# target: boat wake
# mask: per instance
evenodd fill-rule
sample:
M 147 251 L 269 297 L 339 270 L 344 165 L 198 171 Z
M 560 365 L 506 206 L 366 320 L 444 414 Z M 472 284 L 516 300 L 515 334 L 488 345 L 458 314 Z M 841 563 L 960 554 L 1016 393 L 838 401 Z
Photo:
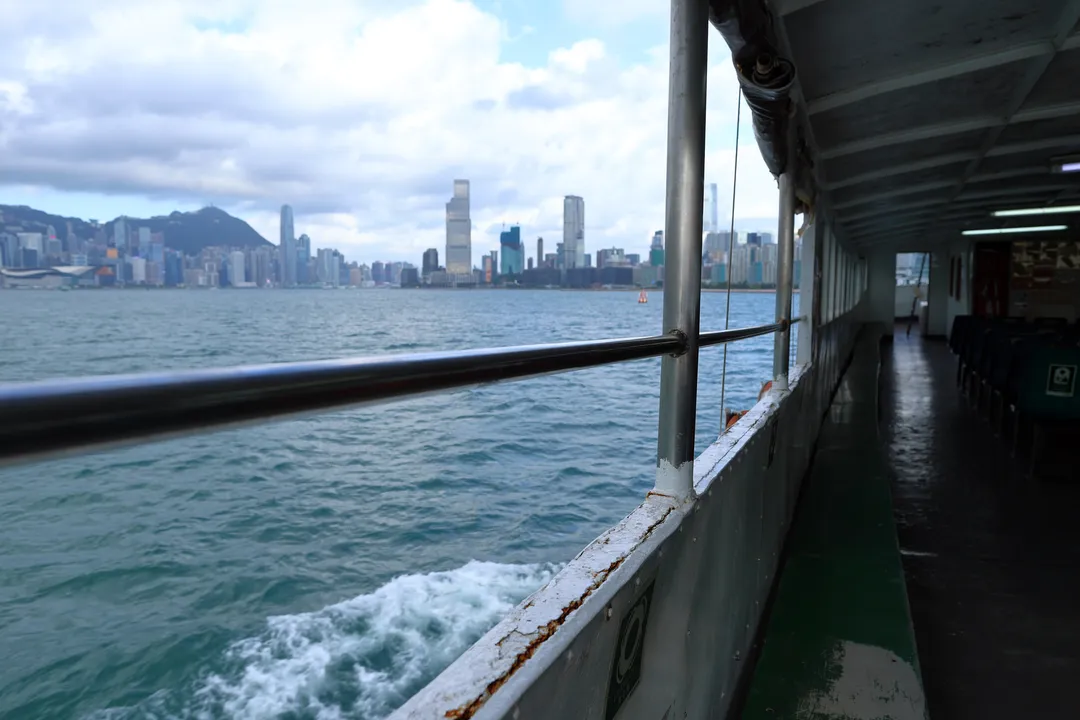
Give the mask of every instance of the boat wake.
M 270 617 L 262 634 L 236 641 L 194 687 L 183 692 L 163 691 L 136 706 L 110 709 L 91 715 L 94 720 L 127 720 L 137 718 L 231 718 L 249 720 L 265 718 L 372 719 L 385 717 L 440 672 L 519 602 L 550 579 L 559 568 L 551 564 L 513 565 L 474 561 L 456 570 L 399 576 L 375 591 L 313 612 Z

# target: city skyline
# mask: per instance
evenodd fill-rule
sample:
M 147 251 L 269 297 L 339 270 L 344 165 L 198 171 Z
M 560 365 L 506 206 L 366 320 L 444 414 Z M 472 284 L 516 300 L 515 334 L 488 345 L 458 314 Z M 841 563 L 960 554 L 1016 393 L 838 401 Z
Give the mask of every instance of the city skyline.
M 497 248 L 481 253 L 479 263 L 472 252 L 469 208 L 470 180 L 459 178 L 452 181 L 453 195 L 446 205 L 447 241 L 443 258 L 457 258 L 456 274 L 464 276 L 478 268 L 490 275 L 514 276 L 528 269 L 546 267 L 568 270 L 601 265 L 601 256 L 635 258 L 645 255 L 617 242 L 598 248 L 586 246 L 584 198 L 572 195 L 564 196 L 563 242 L 556 243 L 555 253 L 545 253 L 542 235 L 536 238 L 537 253 L 531 256 L 525 244 L 529 231 L 519 223 L 503 224 Z M 280 268 L 272 272 L 252 267 L 252 258 L 246 258 L 245 278 L 238 281 L 260 286 L 267 285 L 269 276 L 282 287 L 306 286 L 322 283 L 338 285 L 338 268 L 369 265 L 350 260 L 337 248 L 317 248 L 313 266 L 313 241 L 307 233 L 296 233 L 293 209 L 288 203 L 280 206 L 277 251 L 273 260 Z M 99 226 L 96 220 L 74 222 L 108 230 L 109 243 L 136 268 L 127 272 L 138 283 L 148 276 L 161 278 L 164 249 L 174 249 L 162 232 L 153 234 L 156 245 L 151 243 L 151 229 L 144 224 L 167 222 L 166 229 L 173 222 L 173 215 L 143 220 L 122 216 Z M 88 261 L 73 247 L 72 220 L 53 215 L 52 223 L 67 224 L 67 234 L 57 235 L 50 225 L 48 248 L 40 233 L 17 232 L 36 228 L 7 227 L 18 235 L 8 237 L 9 248 L 0 247 L 0 262 L 10 269 L 33 269 L 34 263 L 26 264 L 28 256 L 48 263 L 80 265 Z M 726 263 L 729 231 L 702 233 L 706 262 Z M 716 183 L 708 183 L 705 188 L 703 228 L 716 227 Z M 769 238 L 769 232 L 736 232 L 736 243 L 745 243 L 759 235 Z M 218 223 L 218 209 L 206 208 L 193 215 L 207 218 L 204 222 Z M 220 271 L 223 276 L 236 275 L 236 257 L 230 257 Z M 398 261 L 383 259 L 370 261 L 414 268 L 412 260 Z M 27 219 L 44 215 L 35 209 L 12 207 L 9 211 L 29 213 Z M 429 249 L 422 254 L 425 278 L 430 272 Z M 258 237 L 246 223 L 223 214 L 231 222 L 237 222 L 254 237 Z M 645 263 L 655 264 L 655 238 Z M 140 264 L 147 259 L 151 264 L 147 270 Z M 225 245 L 226 254 L 238 245 Z M 85 241 L 93 237 L 80 230 Z M 33 253 L 24 257 L 20 247 Z M 348 284 L 343 275 L 340 284 Z M 99 229 L 96 239 L 102 241 Z
M 451 195 L 445 206 L 445 239 L 442 256 L 447 272 L 463 274 L 484 268 L 484 258 L 491 256 L 497 259 L 503 248 L 507 227 L 522 229 L 521 222 L 501 223 L 497 245 L 480 251 L 479 257 L 475 254 L 472 241 L 473 222 L 471 216 L 471 181 L 465 177 L 452 180 Z M 556 251 L 564 254 L 566 268 L 586 267 L 585 256 L 591 254 L 585 234 L 585 199 L 576 195 L 564 195 L 563 199 L 562 240 Z M 721 229 L 718 216 L 717 183 L 706 182 L 703 203 L 703 248 L 707 249 L 707 235 L 719 233 L 727 234 L 731 230 Z M 543 264 L 543 235 L 537 236 L 537 254 L 531 257 L 524 247 L 524 238 L 519 240 L 521 246 L 514 251 L 521 254 L 522 269 L 526 260 L 532 258 L 537 268 Z M 291 205 L 282 205 L 279 227 L 281 247 L 285 244 L 286 222 L 291 233 L 295 234 Z M 741 234 L 772 236 L 772 232 L 759 229 L 745 230 L 754 219 L 745 219 L 735 223 L 736 241 Z M 628 243 L 617 239 L 595 250 L 611 249 Z M 500 264 L 494 268 L 496 272 L 503 272 Z M 649 249 L 654 249 L 655 234 Z M 428 247 L 422 254 L 430 252 Z
M 312 255 L 312 239 L 304 232 L 297 238 L 292 207 L 287 204 L 280 206 L 278 246 L 268 244 L 244 222 L 212 207 L 194 213 L 147 219 L 121 217 L 106 224 L 44 214 L 31 208 L 0 206 L 0 263 L 4 278 L 16 283 L 50 278 L 63 284 L 102 286 L 161 286 L 261 288 L 398 286 L 467 287 L 490 285 L 545 287 L 662 286 L 665 266 L 664 231 L 655 230 L 647 257 L 616 246 L 586 251 L 584 232 L 584 198 L 565 195 L 564 242 L 556 243 L 555 253 L 546 253 L 542 236 L 536 239 L 536 257 L 530 257 L 519 223 L 502 229 L 498 248 L 482 255 L 479 265 L 469 268 L 469 180 L 456 178 L 447 211 L 447 268 L 440 265 L 437 247 L 424 250 L 421 269 L 409 262 L 348 262 L 337 248 L 321 247 Z M 721 231 L 704 233 L 702 254 L 703 284 L 721 285 L 730 277 L 733 286 L 767 287 L 776 283 L 777 249 L 771 232 L 732 233 Z M 187 251 L 169 245 L 169 238 L 192 241 L 192 223 L 203 241 L 188 245 Z M 206 242 L 207 232 L 226 243 Z M 158 223 L 156 232 L 146 223 Z M 796 241 L 796 258 L 802 244 Z
M 170 11 L 154 14 L 132 0 L 77 4 L 40 0 L 31 14 L 15 14 L 0 30 L 0 52 L 9 67 L 7 145 L 0 200 L 82 217 L 152 216 L 216 205 L 248 221 L 263 237 L 277 242 L 280 206 L 290 204 L 296 225 L 323 247 L 337 247 L 347 258 L 413 259 L 444 240 L 447 178 L 470 177 L 473 262 L 497 244 L 503 222 L 518 222 L 553 245 L 561 235 L 564 194 L 586 198 L 589 247 L 620 246 L 645 253 L 651 228 L 664 213 L 667 57 L 664 7 L 637 9 L 651 21 L 622 27 L 628 13 L 597 14 L 584 5 L 518 6 L 425 0 L 406 6 L 367 6 L 362 17 L 335 0 L 317 7 L 274 3 L 274 9 L 226 3 L 205 18 L 200 3 L 170 3 Z M 730 195 L 737 82 L 726 49 L 713 32 L 708 97 L 707 177 L 717 184 L 725 204 Z M 736 213 L 765 228 L 775 225 L 776 191 L 753 140 L 749 113 L 744 113 Z M 111 81 L 120 73 L 131 79 L 122 107 L 106 100 Z M 115 55 L 120 37 L 155 36 L 153 46 Z M 380 74 L 358 80 L 349 69 L 368 58 L 379 58 Z M 48 46 L 52 60 L 43 66 L 33 54 Z M 313 54 L 302 37 L 319 37 L 321 51 Z

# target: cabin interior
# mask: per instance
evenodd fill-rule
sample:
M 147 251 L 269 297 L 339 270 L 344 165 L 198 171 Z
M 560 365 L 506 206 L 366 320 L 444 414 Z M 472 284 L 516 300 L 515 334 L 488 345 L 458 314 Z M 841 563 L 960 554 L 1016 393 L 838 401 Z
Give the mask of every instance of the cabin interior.
M 1080 98 L 1080 2 L 1060 0 L 1032 3 L 1021 0 L 874 2 L 855 0 L 776 0 L 772 4 L 778 53 L 796 70 L 793 88 L 801 140 L 817 186 L 818 273 L 836 275 L 836 254 L 853 253 L 867 289 L 858 306 L 864 328 L 880 327 L 880 349 L 860 360 L 857 353 L 844 384 L 856 381 L 859 362 L 878 366 L 877 385 L 876 434 L 858 426 L 859 411 L 838 391 L 832 423 L 847 429 L 825 430 L 787 542 L 785 562 L 764 627 L 744 717 L 880 717 L 998 718 L 1072 716 L 1077 710 L 1071 686 L 1080 676 L 1080 537 L 1074 517 L 1080 501 Z M 877 702 L 857 688 L 847 699 L 806 704 L 809 688 L 825 683 L 804 668 L 827 643 L 855 636 L 900 655 L 914 650 L 925 703 Z M 864 562 L 875 539 L 850 518 L 890 502 L 896 540 L 902 576 Z M 913 288 L 894 285 L 898 253 L 927 253 L 928 265 L 914 314 L 908 310 Z M 890 497 L 869 500 L 841 484 L 875 464 L 889 483 Z M 803 564 L 819 560 L 824 540 L 839 559 L 816 572 L 834 585 L 817 590 Z M 831 282 L 825 282 L 822 317 L 829 317 Z M 894 603 L 874 594 L 891 585 Z M 859 660 L 871 677 L 874 658 Z M 867 457 L 866 444 L 876 447 L 878 458 Z M 738 66 L 740 49 L 729 40 Z

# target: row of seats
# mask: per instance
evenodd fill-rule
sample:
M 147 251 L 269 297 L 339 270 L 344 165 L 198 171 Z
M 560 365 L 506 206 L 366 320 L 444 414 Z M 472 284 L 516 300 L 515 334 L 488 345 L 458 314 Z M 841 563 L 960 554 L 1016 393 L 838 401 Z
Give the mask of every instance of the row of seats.
M 1080 324 L 1060 318 L 992 318 L 968 315 L 955 317 L 949 340 L 950 348 L 958 356 L 957 384 L 975 410 L 989 421 L 995 433 L 1009 441 L 1014 455 L 1027 457 L 1032 475 L 1043 461 L 1059 453 L 1047 452 L 1060 446 L 1062 441 L 1073 443 L 1080 441 L 1080 382 L 1076 376 L 1080 361 Z

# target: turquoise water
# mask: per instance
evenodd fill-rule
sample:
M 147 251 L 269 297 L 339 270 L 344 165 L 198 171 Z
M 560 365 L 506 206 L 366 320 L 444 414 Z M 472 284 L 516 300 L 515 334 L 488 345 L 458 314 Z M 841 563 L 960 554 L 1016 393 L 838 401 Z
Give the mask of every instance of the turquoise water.
M 194 437 L 0 471 L 0 718 L 378 718 L 386 716 L 590 541 L 639 503 L 653 482 L 660 359 L 647 360 Z M 5 329 L 0 381 L 654 334 L 661 329 L 662 294 L 639 306 L 635 293 L 535 291 L 133 291 L 0 292 Z M 728 363 L 728 406 L 748 408 L 771 371 L 772 337 L 731 345 Z M 715 438 L 719 422 L 721 348 L 702 352 L 697 442 L 699 450 Z M 732 327 L 768 322 L 775 312 L 772 294 L 734 294 Z M 723 328 L 724 294 L 710 292 L 702 297 L 703 329 Z

